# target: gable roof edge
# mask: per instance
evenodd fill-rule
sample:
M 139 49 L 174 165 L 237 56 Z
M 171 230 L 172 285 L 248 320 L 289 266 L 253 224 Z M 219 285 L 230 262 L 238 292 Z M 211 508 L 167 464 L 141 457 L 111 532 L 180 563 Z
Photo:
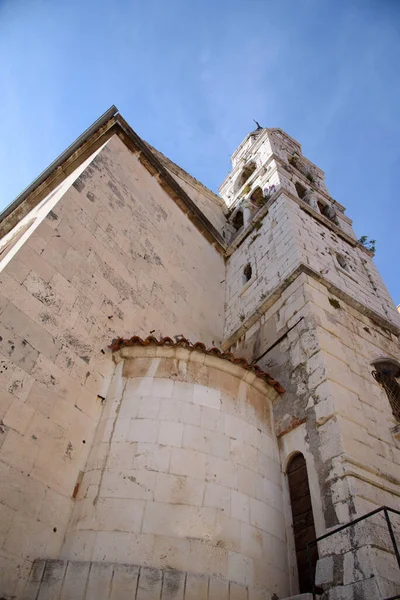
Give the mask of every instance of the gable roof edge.
M 156 176 L 160 185 L 183 211 L 202 234 L 220 253 L 224 255 L 227 247 L 223 238 L 217 230 L 163 165 L 147 145 L 134 131 L 119 113 L 114 105 L 109 109 L 79 137 L 9 205 L 4 210 L 0 215 L 0 238 L 7 234 L 22 218 L 96 150 L 115 134 L 119 137 L 152 175 Z

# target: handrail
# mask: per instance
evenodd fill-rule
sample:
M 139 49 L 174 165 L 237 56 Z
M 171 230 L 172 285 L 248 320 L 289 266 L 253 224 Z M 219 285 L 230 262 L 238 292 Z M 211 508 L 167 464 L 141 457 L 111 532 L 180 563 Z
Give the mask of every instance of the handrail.
M 400 571 L 400 554 L 394 534 L 389 515 L 390 512 L 400 516 L 400 511 L 386 506 L 381 506 L 381 507 L 351 521 L 344 525 L 340 526 L 334 530 L 320 536 L 307 544 L 307 558 L 309 569 L 309 576 L 311 581 L 312 575 L 312 565 L 310 551 L 310 547 L 327 538 L 343 530 L 353 526 L 360 522 L 365 520 L 370 517 L 382 512 L 384 513 L 385 518 L 391 540 L 399 569 Z M 312 588 L 313 600 L 316 600 L 315 583 L 315 575 L 312 584 Z M 381 600 L 395 600 L 400 599 L 400 593 L 395 596 Z

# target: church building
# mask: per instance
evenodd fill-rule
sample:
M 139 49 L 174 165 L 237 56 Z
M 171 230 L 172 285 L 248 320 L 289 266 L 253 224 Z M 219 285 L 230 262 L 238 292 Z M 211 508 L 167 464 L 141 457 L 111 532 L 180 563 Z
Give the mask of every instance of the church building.
M 217 195 L 140 138 L 113 106 L 56 160 L 0 215 L 0 600 L 393 600 L 400 597 L 400 315 L 373 262 L 374 245 L 356 237 L 344 206 L 330 196 L 322 170 L 304 157 L 300 143 L 278 128 L 255 128 L 232 154 L 232 167 Z

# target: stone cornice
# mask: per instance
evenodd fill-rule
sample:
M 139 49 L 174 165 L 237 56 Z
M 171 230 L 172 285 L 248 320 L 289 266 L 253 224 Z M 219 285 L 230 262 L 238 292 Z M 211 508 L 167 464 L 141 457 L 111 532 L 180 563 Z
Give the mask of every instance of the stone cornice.
M 228 208 L 223 199 L 186 171 L 167 157 L 161 152 L 149 144 L 146 143 L 151 151 L 167 169 L 182 179 L 193 188 L 199 191 L 218 206 L 224 215 L 228 212 Z
M 367 463 L 348 454 L 344 453 L 339 458 L 339 460 L 342 464 L 344 472 L 344 476 L 357 478 L 375 487 L 377 487 L 397 496 L 400 496 L 400 481 L 393 477 L 390 473 L 386 473 L 379 469 Z
M 136 335 L 128 339 L 120 338 L 113 339 L 109 347 L 113 352 L 118 352 L 128 348 L 140 348 L 139 355 L 143 353 L 145 349 L 153 348 L 155 350 L 159 348 L 163 349 L 162 354 L 155 352 L 155 356 L 167 356 L 171 358 L 171 353 L 165 352 L 165 350 L 172 349 L 174 358 L 181 358 L 179 351 L 182 350 L 187 353 L 200 353 L 207 356 L 217 358 L 218 360 L 227 361 L 233 365 L 250 372 L 257 378 L 263 381 L 272 387 L 280 394 L 285 393 L 285 389 L 272 376 L 265 372 L 257 365 L 250 364 L 246 359 L 239 357 L 235 357 L 231 352 L 224 352 L 215 347 L 209 349 L 201 342 L 192 343 L 187 339 L 183 337 L 175 341 L 169 337 L 158 339 L 150 334 L 145 340 Z M 199 362 L 198 357 L 194 361 Z M 131 356 L 135 356 L 134 352 Z

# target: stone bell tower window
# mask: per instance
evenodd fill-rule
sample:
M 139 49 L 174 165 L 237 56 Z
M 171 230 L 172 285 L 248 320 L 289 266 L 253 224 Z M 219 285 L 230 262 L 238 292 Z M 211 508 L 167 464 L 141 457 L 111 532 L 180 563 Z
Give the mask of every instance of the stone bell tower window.
M 325 204 L 319 201 L 317 201 L 318 206 L 320 213 L 324 216 L 328 218 L 330 218 L 329 213 L 329 207 Z
M 244 268 L 243 273 L 243 283 L 246 284 L 251 279 L 252 275 L 252 268 L 249 262 Z
M 238 231 L 242 228 L 244 224 L 244 220 L 243 213 L 240 209 L 233 218 L 232 220 L 232 224 L 236 231 Z
M 250 199 L 257 207 L 261 207 L 264 203 L 265 202 L 264 195 L 262 189 L 258 186 L 257 186 L 251 195 Z
M 241 174 L 238 178 L 237 181 L 236 190 L 238 191 L 251 176 L 256 170 L 256 165 L 253 161 L 246 166 L 244 168 Z
M 376 369 L 371 373 L 375 379 L 385 391 L 388 397 L 394 417 L 400 422 L 400 365 L 392 359 L 387 358 L 375 361 L 373 365 Z
M 295 185 L 296 190 L 299 198 L 302 199 L 305 197 L 307 191 L 305 187 L 300 184 L 301 183 L 296 182 Z

